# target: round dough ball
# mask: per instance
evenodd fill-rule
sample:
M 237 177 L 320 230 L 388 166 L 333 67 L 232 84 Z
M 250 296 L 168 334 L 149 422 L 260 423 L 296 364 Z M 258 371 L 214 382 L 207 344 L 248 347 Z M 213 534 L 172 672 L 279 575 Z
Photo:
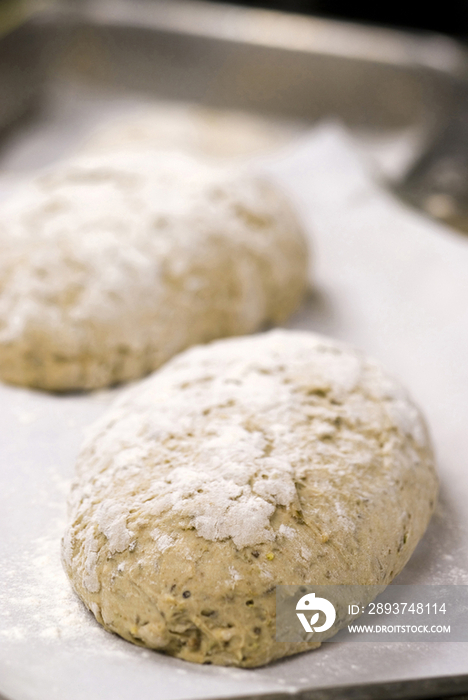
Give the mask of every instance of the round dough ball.
M 319 645 L 315 643 L 288 644 L 275 641 L 275 586 L 281 584 L 386 585 L 402 570 L 427 526 L 436 500 L 437 484 L 429 438 L 422 417 L 401 386 L 387 375 L 380 365 L 355 350 L 327 338 L 305 332 L 277 331 L 251 337 L 221 341 L 186 351 L 125 395 L 95 426 L 81 452 L 70 500 L 70 522 L 63 541 L 63 562 L 75 590 L 103 626 L 133 642 L 194 662 L 252 667 Z
M 58 391 L 97 388 L 140 377 L 153 370 L 183 348 L 219 337 L 247 333 L 284 319 L 298 306 L 307 282 L 307 246 L 299 224 L 282 194 L 272 185 L 241 170 L 215 166 L 178 153 L 121 152 L 117 154 L 77 158 L 21 186 L 9 202 L 3 204 L 0 225 L 0 377 L 10 383 Z

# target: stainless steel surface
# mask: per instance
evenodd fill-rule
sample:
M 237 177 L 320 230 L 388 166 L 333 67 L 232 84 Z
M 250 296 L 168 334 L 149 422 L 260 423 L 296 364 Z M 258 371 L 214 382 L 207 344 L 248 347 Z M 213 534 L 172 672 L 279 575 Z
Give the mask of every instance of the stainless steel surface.
M 46 68 L 46 47 L 42 45 L 42 41 L 38 31 L 38 21 L 32 21 L 21 25 L 0 39 L 0 129 L 7 127 L 28 110 L 43 91 Z
M 130 2 L 97 0 L 89 2 L 63 4 L 61 9 L 33 20 L 1 43 L 12 52 L 1 61 L 2 79 L 14 83 L 14 70 L 21 70 L 23 79 L 33 82 L 37 56 L 28 54 L 38 43 L 45 52 L 53 43 L 62 45 L 62 52 L 52 68 L 51 79 L 56 79 L 59 66 L 62 75 L 114 89 L 138 90 L 173 99 L 196 100 L 212 106 L 254 110 L 312 121 L 333 114 L 354 125 L 393 129 L 409 125 L 428 126 L 451 108 L 453 87 L 448 78 L 464 70 L 464 56 L 455 43 L 441 37 L 415 37 L 389 30 L 369 29 L 355 25 L 310 18 L 280 15 L 272 12 L 198 3 L 160 2 L 153 0 Z
M 0 66 L 5 95 L 15 95 L 18 65 L 37 99 L 27 121 L 4 134 L 1 185 L 73 150 L 101 114 L 150 99 L 188 100 L 215 107 L 259 112 L 272 119 L 293 119 L 306 126 L 335 115 L 357 134 L 363 131 L 391 139 L 406 130 L 413 130 L 420 145 L 450 112 L 454 101 L 453 78 L 462 74 L 465 58 L 456 45 L 438 37 L 421 39 L 396 32 L 205 4 L 138 2 L 78 2 L 36 19 L 7 37 L 8 57 Z M 293 159 L 292 167 L 276 166 L 285 183 L 295 190 L 319 245 L 318 291 L 292 323 L 349 340 L 381 358 L 408 383 L 427 409 L 434 428 L 443 471 L 442 509 L 406 570 L 402 582 L 440 580 L 446 569 L 453 578 L 466 574 L 466 484 L 461 470 L 467 456 L 462 427 L 463 407 L 455 414 L 453 392 L 464 387 L 463 354 L 456 341 L 464 337 L 451 298 L 441 301 L 435 291 L 419 298 L 425 277 L 409 305 L 409 287 L 399 286 L 399 296 L 388 300 L 388 280 L 405 265 L 398 243 L 398 214 L 388 223 L 366 221 L 371 234 L 359 243 L 363 223 L 350 213 L 321 224 L 318 192 L 325 182 L 346 198 L 346 187 L 340 188 L 340 164 L 330 174 L 301 176 L 307 154 Z M 164 697 L 234 697 L 238 696 L 321 698 L 418 697 L 468 690 L 466 647 L 439 651 L 435 661 L 424 647 L 409 645 L 399 650 L 366 648 L 347 656 L 342 648 L 305 655 L 256 671 L 195 667 L 130 645 L 104 632 L 84 616 L 86 637 L 55 639 L 43 634 L 29 639 L 0 637 L 0 690 L 13 700 L 61 698 L 69 678 L 69 698 L 134 697 Z M 34 617 L 34 597 L 44 551 L 35 552 L 37 540 L 58 546 L 66 487 L 84 428 L 103 411 L 114 393 L 59 397 L 0 385 L 2 468 L 2 515 L 9 530 L 0 541 L 2 562 L 15 553 L 7 571 L 13 593 L 20 573 L 30 587 L 31 600 L 20 603 L 21 615 Z M 400 215 L 415 239 L 412 250 L 419 259 L 441 262 L 442 277 L 463 293 L 466 289 L 458 245 L 426 231 L 421 223 L 410 224 Z M 446 318 L 452 319 L 450 341 L 437 335 Z M 27 54 L 30 45 L 38 47 L 39 54 Z M 27 570 L 28 556 L 38 570 Z M 346 268 L 346 260 L 354 260 L 355 270 Z M 446 366 L 438 364 L 443 349 Z M 384 200 L 377 212 L 385 214 Z
M 452 113 L 440 127 L 432 140 L 397 187 L 396 192 L 420 209 L 464 232 L 468 232 L 468 89 L 466 84 L 460 84 L 457 91 L 457 99 Z

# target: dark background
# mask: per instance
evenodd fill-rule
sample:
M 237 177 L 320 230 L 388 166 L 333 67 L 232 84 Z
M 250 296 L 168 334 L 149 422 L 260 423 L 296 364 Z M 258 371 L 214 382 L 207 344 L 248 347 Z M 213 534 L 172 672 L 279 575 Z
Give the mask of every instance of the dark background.
M 319 15 L 330 18 L 344 19 L 409 29 L 429 30 L 448 34 L 468 40 L 468 0 L 424 2 L 389 3 L 375 2 L 360 3 L 347 0 L 229 0 L 233 3 L 279 10 Z

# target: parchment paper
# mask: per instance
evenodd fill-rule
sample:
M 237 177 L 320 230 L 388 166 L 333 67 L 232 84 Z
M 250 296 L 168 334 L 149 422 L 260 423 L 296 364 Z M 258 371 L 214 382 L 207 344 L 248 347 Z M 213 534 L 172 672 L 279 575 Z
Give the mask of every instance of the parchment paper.
M 405 208 L 376 182 L 374 164 L 367 162 L 340 125 L 325 125 L 305 134 L 289 146 L 252 161 L 252 166 L 267 172 L 286 188 L 299 209 L 310 236 L 312 292 L 287 327 L 311 329 L 351 342 L 385 363 L 407 386 L 427 416 L 436 446 L 441 483 L 440 504 L 424 539 L 398 580 L 402 583 L 468 583 L 468 472 L 468 239 Z M 58 558 L 66 495 L 83 432 L 106 408 L 121 388 L 92 394 L 58 396 L 0 384 L 0 691 L 13 700 L 131 700 L 175 700 L 285 692 L 314 688 L 468 673 L 468 643 L 335 644 L 252 671 L 194 665 L 136 647 L 102 630 L 70 590 Z M 21 172 L 29 156 L 56 142 L 50 127 L 46 135 L 43 126 L 33 138 L 17 141 Z M 16 163 L 11 148 L 3 162 Z M 11 178 L 7 167 L 2 186 Z

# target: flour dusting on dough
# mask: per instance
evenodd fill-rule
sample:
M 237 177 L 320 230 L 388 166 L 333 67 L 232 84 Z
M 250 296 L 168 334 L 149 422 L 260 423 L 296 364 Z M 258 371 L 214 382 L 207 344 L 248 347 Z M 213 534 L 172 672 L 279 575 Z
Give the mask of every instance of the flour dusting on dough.
M 0 227 L 0 376 L 11 383 L 60 391 L 103 387 L 143 376 L 186 347 L 220 337 L 249 333 L 268 323 L 275 323 L 287 317 L 299 304 L 307 283 L 307 245 L 300 224 L 282 193 L 272 184 L 244 169 L 219 165 L 175 151 L 134 150 L 96 155 L 83 155 L 60 164 L 19 186 L 2 208 Z
M 191 349 L 171 360 L 158 372 L 125 393 L 90 432 L 79 457 L 76 482 L 70 498 L 71 520 L 64 542 L 64 563 L 78 593 L 88 605 L 98 603 L 106 627 L 133 641 L 193 660 L 252 665 L 292 652 L 274 641 L 273 590 L 277 583 L 386 584 L 401 570 L 422 534 L 433 509 L 437 487 L 430 444 L 423 420 L 406 393 L 379 365 L 351 347 L 311 333 L 276 330 L 262 335 L 225 340 Z M 267 635 L 262 644 L 258 644 L 258 635 Z

